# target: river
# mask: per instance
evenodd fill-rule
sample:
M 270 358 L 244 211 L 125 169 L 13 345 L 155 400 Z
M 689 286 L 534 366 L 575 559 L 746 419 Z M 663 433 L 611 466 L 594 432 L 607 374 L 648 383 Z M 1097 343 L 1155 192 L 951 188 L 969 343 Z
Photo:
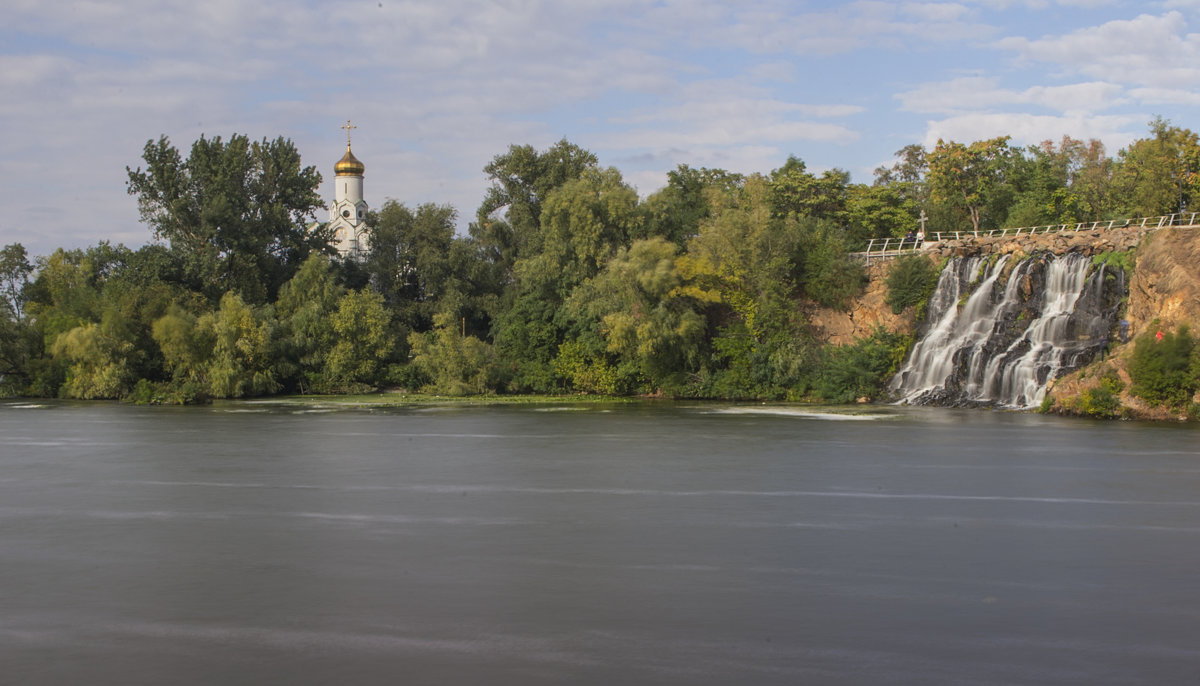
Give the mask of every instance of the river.
M 433 406 L 335 410 L 264 403 L 228 403 L 202 408 L 140 408 L 110 403 L 0 403 L 0 682 L 16 684 L 1089 684 L 1193 683 L 1200 673 L 1200 435 L 1194 426 L 1099 422 L 999 411 L 874 407 L 857 416 L 784 407 L 689 404 Z

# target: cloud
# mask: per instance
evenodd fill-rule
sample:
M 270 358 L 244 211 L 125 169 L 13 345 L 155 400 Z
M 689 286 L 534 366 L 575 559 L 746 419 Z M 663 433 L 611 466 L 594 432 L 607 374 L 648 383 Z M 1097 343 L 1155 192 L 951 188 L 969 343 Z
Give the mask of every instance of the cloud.
M 1173 88 L 1138 88 L 1130 91 L 1130 95 L 1140 102 L 1153 105 L 1164 104 L 1170 104 L 1196 106 L 1200 106 L 1200 91 L 1190 91 Z
M 1144 14 L 1128 20 L 1116 20 L 1059 36 L 1048 36 L 1034 40 L 1022 37 L 1008 37 L 995 42 L 996 47 L 1015 52 L 1023 60 L 1057 64 L 1071 71 L 1122 83 L 1166 88 L 1179 84 L 1200 84 L 1200 34 L 1186 33 L 1188 23 L 1180 12 L 1172 11 L 1160 16 Z
M 488 184 L 481 167 L 513 143 L 545 148 L 563 137 L 595 152 L 645 192 L 660 186 L 679 162 L 746 172 L 771 170 L 799 148 L 812 168 L 865 168 L 887 151 L 925 135 L 975 139 L 1009 132 L 1028 139 L 1099 136 L 1109 145 L 1159 112 L 1197 105 L 1197 36 L 1187 31 L 1183 1 L 1161 16 L 1119 17 L 1120 9 L 1062 10 L 1062 35 L 1023 34 L 1021 26 L 1048 26 L 1039 11 L 1069 3 L 987 0 L 825 3 L 784 0 L 519 0 L 385 0 L 378 2 L 297 0 L 92 0 L 63 7 L 34 0 L 9 0 L 1 32 L 0 85 L 19 95 L 0 102 L 0 162 L 0 181 L 14 199 L 0 219 L 0 243 L 22 240 L 36 254 L 108 238 L 135 243 L 150 237 L 124 187 L 126 165 L 137 167 L 144 142 L 165 133 L 184 151 L 200 134 L 290 138 L 326 178 L 322 195 L 331 194 L 332 165 L 343 153 L 342 121 L 355 120 L 354 151 L 367 164 L 367 200 L 451 203 L 469 221 Z M 928 82 L 894 86 L 916 73 Z M 1012 64 L 996 64 L 996 55 L 1014 57 Z
M 983 113 L 957 115 L 940 120 L 928 122 L 923 144 L 928 149 L 932 149 L 938 140 L 969 142 L 1009 135 L 1014 145 L 1031 145 L 1046 140 L 1056 140 L 1066 135 L 1085 140 L 1094 138 L 1102 141 L 1109 150 L 1121 149 L 1136 137 L 1129 132 L 1131 126 L 1144 124 L 1145 118 L 1133 115 L 1090 116 L 1086 115 L 1055 116 L 1020 113 Z
M 949 81 L 924 84 L 912 90 L 895 95 L 904 110 L 915 112 L 950 114 L 984 110 L 1007 109 L 1032 105 L 1065 113 L 1103 111 L 1126 102 L 1122 87 L 1116 84 L 1098 81 L 1054 86 L 1035 86 L 1019 91 L 998 87 L 993 77 L 964 77 Z
M 811 11 L 795 11 L 796 4 L 780 0 L 746 0 L 735 4 L 715 0 L 669 0 L 646 11 L 646 19 L 655 26 L 666 27 L 692 45 L 741 49 L 760 54 L 837 55 L 884 44 L 896 47 L 972 40 L 996 34 L 995 27 L 972 19 L 972 9 L 960 4 L 943 2 L 898 3 L 869 0 L 845 3 L 830 3 L 833 7 Z

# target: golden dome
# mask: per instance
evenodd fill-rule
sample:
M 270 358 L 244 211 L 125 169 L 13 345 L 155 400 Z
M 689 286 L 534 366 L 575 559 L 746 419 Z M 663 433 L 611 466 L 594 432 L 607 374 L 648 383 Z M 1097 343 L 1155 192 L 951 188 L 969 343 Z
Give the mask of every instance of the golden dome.
M 335 165 L 335 174 L 339 176 L 345 175 L 350 176 L 362 176 L 365 171 L 365 165 L 353 155 L 348 144 L 345 155 Z

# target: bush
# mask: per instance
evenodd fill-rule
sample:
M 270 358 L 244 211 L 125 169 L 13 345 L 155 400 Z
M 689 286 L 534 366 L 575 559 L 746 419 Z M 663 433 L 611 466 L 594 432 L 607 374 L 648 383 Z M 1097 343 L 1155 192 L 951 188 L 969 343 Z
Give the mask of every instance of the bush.
M 1095 388 L 1084 390 L 1072 405 L 1072 409 L 1081 414 L 1093 417 L 1104 418 L 1111 418 L 1119 416 L 1121 412 L 1121 406 L 1119 395 L 1124 388 L 1124 384 L 1112 367 L 1105 367 L 1099 378 L 1099 385 Z
M 123 401 L 139 405 L 185 405 L 206 404 L 212 402 L 202 384 L 192 381 L 155 383 L 145 379 L 140 379 Z
M 1200 383 L 1200 359 L 1197 355 L 1196 345 L 1186 325 L 1180 326 L 1177 333 L 1164 332 L 1160 341 L 1156 334 L 1161 330 L 1156 319 L 1143 335 L 1138 337 L 1128 369 L 1132 381 L 1131 392 L 1151 404 L 1173 407 L 1181 407 L 1191 399 Z
M 844 309 L 861 293 L 868 279 L 864 267 L 849 256 L 844 237 L 839 230 L 827 225 L 821 225 L 808 229 L 800 242 L 803 250 L 800 284 L 808 297 L 825 307 Z
M 1127 274 L 1132 274 L 1134 266 L 1134 253 L 1131 249 L 1124 251 L 1110 251 L 1097 254 L 1092 257 L 1092 265 L 1097 268 L 1102 265 L 1106 266 L 1109 270 L 1119 270 L 1123 271 Z
M 934 264 L 926 257 L 918 255 L 899 257 L 891 265 L 886 280 L 888 292 L 885 301 L 891 308 L 894 314 L 899 314 L 908 306 L 918 306 L 926 302 L 935 290 L 939 276 L 939 272 Z
M 822 355 L 823 359 L 815 384 L 815 393 L 829 402 L 848 403 L 862 397 L 872 399 L 878 395 L 889 377 L 898 369 L 913 341 L 912 336 L 890 332 L 878 327 L 870 336 L 847 346 L 827 346 Z
M 430 383 L 421 390 L 428 392 L 454 396 L 481 395 L 495 389 L 493 347 L 473 336 L 461 336 L 448 315 L 440 313 L 434 316 L 435 328 L 431 332 L 410 334 L 409 339 L 413 354 L 412 363 L 420 373 L 430 379 Z

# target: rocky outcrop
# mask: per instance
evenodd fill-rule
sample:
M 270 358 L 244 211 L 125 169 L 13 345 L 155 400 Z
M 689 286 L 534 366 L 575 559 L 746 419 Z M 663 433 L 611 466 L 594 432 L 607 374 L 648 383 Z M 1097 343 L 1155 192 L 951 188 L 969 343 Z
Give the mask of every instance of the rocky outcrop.
M 1124 341 L 1114 334 L 1107 357 L 1056 381 L 1049 390 L 1053 401 L 1047 409 L 1061 413 L 1090 414 L 1089 400 L 1107 383 L 1107 387 L 1120 389 L 1115 395 L 1118 404 L 1105 414 L 1141 419 L 1184 419 L 1180 412 L 1148 405 L 1128 391 L 1132 383 L 1127 369 L 1136 338 L 1154 326 L 1166 331 L 1177 330 L 1180 325 L 1187 324 L 1195 332 L 1200 332 L 1200 229 L 1166 229 L 1152 233 L 1135 250 L 1136 263 L 1130 282 L 1129 297 L 1124 317 L 1129 324 L 1129 333 Z M 1192 401 L 1200 402 L 1199 394 Z
M 924 251 L 936 257 L 965 257 L 994 254 L 1020 254 L 1049 253 L 1057 255 L 1073 252 L 1089 255 L 1134 249 L 1148 235 L 1150 229 L 1135 227 L 1121 227 L 1121 228 L 1034 234 L 1001 236 L 974 235 L 964 232 L 961 238 L 925 243 Z
M 870 335 L 878 326 L 892 332 L 909 333 L 915 331 L 915 318 L 911 307 L 897 316 L 885 301 L 887 294 L 886 279 L 890 262 L 875 262 L 867 268 L 868 282 L 862 294 L 852 302 L 848 310 L 822 308 L 810 303 L 805 309 L 814 337 L 819 341 L 836 345 L 845 345 Z
M 1128 284 L 1128 298 L 1120 315 L 1128 324 L 1128 332 L 1123 341 L 1118 326 L 1109 332 L 1107 349 L 1092 363 L 1049 383 L 1048 410 L 1069 414 L 1087 414 L 1087 402 L 1103 384 L 1116 389 L 1114 416 L 1156 420 L 1183 419 L 1180 411 L 1150 406 L 1128 392 L 1132 383 L 1127 370 L 1136 337 L 1147 331 L 1157 319 L 1158 326 L 1170 332 L 1187 323 L 1195 334 L 1200 334 L 1200 228 L 1143 229 L 1135 226 L 1113 229 L 1002 237 L 964 235 L 958 239 L 925 244 L 925 253 L 931 260 L 999 254 L 1022 256 L 1040 253 L 1096 255 L 1111 252 L 1131 251 L 1135 265 Z M 886 278 L 891 261 L 875 262 L 868 268 L 869 282 L 864 292 L 845 312 L 809 305 L 804 308 L 818 340 L 842 346 L 870 334 L 877 327 L 912 334 L 917 328 L 912 308 L 896 316 L 884 301 L 887 295 Z M 1033 298 L 1038 285 L 1032 278 L 1023 278 L 1021 293 L 1025 299 Z M 1192 401 L 1200 403 L 1200 392 Z

